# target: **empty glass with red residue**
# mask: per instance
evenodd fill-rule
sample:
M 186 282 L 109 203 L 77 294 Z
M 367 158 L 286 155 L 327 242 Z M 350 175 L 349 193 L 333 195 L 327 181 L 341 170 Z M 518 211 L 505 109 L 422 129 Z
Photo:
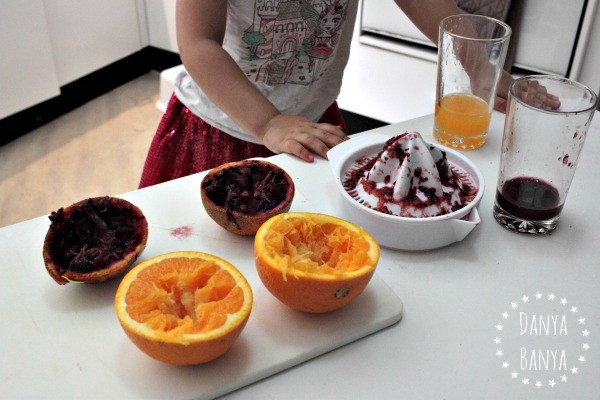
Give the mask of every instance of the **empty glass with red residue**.
M 519 78 L 511 84 L 503 137 L 498 181 L 493 213 L 496 220 L 506 228 L 524 234 L 545 234 L 555 229 L 566 199 L 595 109 L 597 96 L 593 91 L 581 84 L 559 76 L 537 75 Z M 552 97 L 548 93 L 558 97 L 558 101 Z

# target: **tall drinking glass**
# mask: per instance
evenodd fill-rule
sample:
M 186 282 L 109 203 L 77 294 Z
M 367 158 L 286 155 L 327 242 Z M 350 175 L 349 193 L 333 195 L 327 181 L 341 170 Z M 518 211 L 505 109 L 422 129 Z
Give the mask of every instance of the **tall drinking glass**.
M 562 77 L 542 75 L 524 77 L 514 81 L 510 88 L 507 114 L 505 120 L 498 181 L 493 214 L 496 220 L 505 227 L 513 231 L 525 234 L 545 234 L 555 229 L 566 199 L 575 171 L 595 110 L 597 95 L 584 85 Z M 540 94 L 540 87 L 557 96 L 561 106 L 555 110 L 549 109 Z
M 486 16 L 465 14 L 447 17 L 441 21 L 439 29 L 437 84 L 434 123 L 434 136 L 441 144 L 457 149 L 477 149 L 485 144 L 498 84 L 502 72 L 512 28 L 503 22 Z

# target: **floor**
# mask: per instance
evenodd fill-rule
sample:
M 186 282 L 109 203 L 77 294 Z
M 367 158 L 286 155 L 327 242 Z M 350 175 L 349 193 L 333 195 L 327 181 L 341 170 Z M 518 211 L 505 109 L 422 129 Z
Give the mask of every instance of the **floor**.
M 162 113 L 154 106 L 159 96 L 159 73 L 151 72 L 108 93 L 18 139 L 0 147 L 0 227 L 48 214 L 52 211 L 85 198 L 106 195 L 117 195 L 137 188 L 146 153 Z

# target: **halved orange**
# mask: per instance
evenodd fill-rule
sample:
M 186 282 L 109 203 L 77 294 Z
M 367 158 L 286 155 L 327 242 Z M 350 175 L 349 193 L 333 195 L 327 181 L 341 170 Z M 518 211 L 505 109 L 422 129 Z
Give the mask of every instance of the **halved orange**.
M 182 251 L 164 254 L 146 260 L 129 271 L 120 284 L 115 297 L 115 308 L 118 319 L 125 332 L 135 345 L 149 356 L 166 363 L 177 365 L 201 364 L 213 360 L 227 352 L 242 331 L 248 320 L 253 303 L 252 291 L 245 277 L 230 263 L 211 254 L 189 251 Z
M 374 238 L 362 228 L 345 220 L 324 214 L 300 212 L 293 212 L 274 216 L 264 223 L 255 235 L 255 260 L 259 277 L 270 292 L 283 303 L 297 310 L 316 313 L 332 311 L 346 305 L 362 293 L 373 275 L 380 256 L 380 247 Z

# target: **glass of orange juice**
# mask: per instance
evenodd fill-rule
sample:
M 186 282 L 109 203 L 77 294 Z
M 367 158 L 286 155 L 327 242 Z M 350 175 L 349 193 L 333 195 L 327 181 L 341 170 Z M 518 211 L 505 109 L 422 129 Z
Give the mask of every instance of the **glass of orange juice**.
M 477 149 L 485 144 L 498 84 L 502 71 L 512 29 L 503 22 L 493 18 L 479 15 L 462 14 L 448 17 L 441 21 L 439 29 L 438 54 L 438 68 L 435 113 L 434 114 L 434 136 L 441 144 L 458 149 Z

